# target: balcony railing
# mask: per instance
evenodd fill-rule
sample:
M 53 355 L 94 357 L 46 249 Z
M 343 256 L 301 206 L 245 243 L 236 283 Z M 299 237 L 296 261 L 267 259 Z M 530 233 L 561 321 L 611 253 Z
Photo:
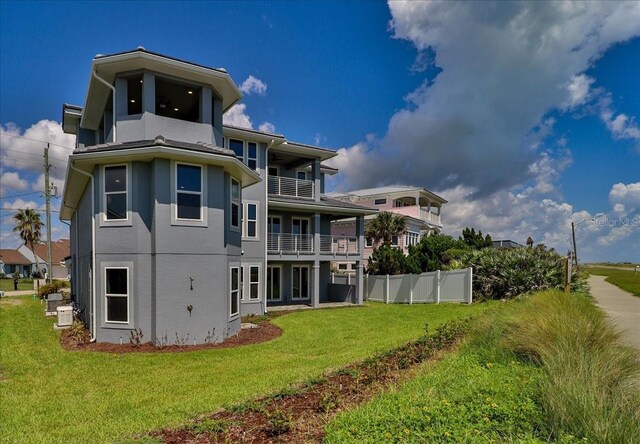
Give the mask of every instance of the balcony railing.
M 432 212 L 427 208 L 421 207 L 420 210 L 420 217 L 422 220 L 437 224 L 441 224 L 441 218 L 440 214 L 436 214 Z
M 315 182 L 311 180 L 306 180 L 277 176 L 268 176 L 268 195 L 302 198 L 309 199 L 315 199 Z
M 346 255 L 359 253 L 358 238 L 356 237 L 321 235 L 320 238 L 320 253 L 323 254 Z
M 269 254 L 314 254 L 314 235 L 310 234 L 269 233 L 267 239 L 267 249 Z M 320 244 L 319 251 L 321 254 L 340 255 L 355 255 L 359 253 L 358 238 L 354 237 L 325 235 L 320 235 Z
M 300 253 L 305 254 L 311 254 L 314 252 L 313 235 L 309 234 L 274 233 L 269 233 L 267 240 L 267 249 L 269 253 L 288 254 L 296 254 Z

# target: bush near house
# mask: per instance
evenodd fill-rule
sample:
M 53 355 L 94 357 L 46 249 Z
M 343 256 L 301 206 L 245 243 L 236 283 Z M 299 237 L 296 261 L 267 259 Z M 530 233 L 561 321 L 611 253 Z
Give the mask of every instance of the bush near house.
M 435 366 L 427 364 L 420 369 L 415 379 L 361 407 L 341 414 L 326 427 L 325 443 L 418 443 L 427 442 L 450 443 L 522 442 L 533 443 L 634 443 L 640 435 L 640 391 L 637 382 L 640 377 L 640 362 L 636 352 L 620 344 L 619 335 L 586 295 L 549 291 L 535 294 L 485 313 L 476 324 L 467 343 L 456 353 L 448 356 Z
M 527 293 L 550 289 L 561 289 L 564 285 L 564 258 L 554 251 L 546 249 L 543 245 L 532 248 L 521 248 L 508 250 L 500 249 L 494 249 L 472 250 L 463 254 L 459 258 L 460 268 L 473 267 L 473 300 L 508 299 Z M 572 275 L 572 291 L 587 291 L 586 273 L 577 273 L 574 268 Z
M 51 283 L 41 286 L 39 292 L 39 298 L 43 298 L 53 293 L 59 293 L 62 289 L 70 287 L 68 281 L 58 280 L 53 280 Z

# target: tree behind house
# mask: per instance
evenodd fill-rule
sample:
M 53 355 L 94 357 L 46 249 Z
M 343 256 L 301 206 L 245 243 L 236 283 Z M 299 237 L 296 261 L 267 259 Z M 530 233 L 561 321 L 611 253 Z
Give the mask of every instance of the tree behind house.
M 406 222 L 404 216 L 389 212 L 381 212 L 372 220 L 366 225 L 365 232 L 365 236 L 377 242 L 382 240 L 383 245 L 390 246 L 392 242 L 392 237 L 402 235 L 406 233 Z
M 473 249 L 480 249 L 493 246 L 493 244 L 491 236 L 487 234 L 484 238 L 480 229 L 477 233 L 473 227 L 463 229 L 462 234 L 458 239 L 464 242 Z
M 13 217 L 15 224 L 12 232 L 17 232 L 26 246 L 28 246 L 32 253 L 36 262 L 36 277 L 40 277 L 40 266 L 38 257 L 35 251 L 35 244 L 41 242 L 43 223 L 38 212 L 32 209 L 26 209 L 24 210 L 19 210 Z

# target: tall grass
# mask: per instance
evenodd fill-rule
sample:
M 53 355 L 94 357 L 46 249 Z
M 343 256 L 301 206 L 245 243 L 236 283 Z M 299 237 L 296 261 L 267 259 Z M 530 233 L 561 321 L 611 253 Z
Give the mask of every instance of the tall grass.
M 586 297 L 550 291 L 535 296 L 523 302 L 523 309 L 513 310 L 503 318 L 504 326 L 503 342 L 506 347 L 525 359 L 529 359 L 541 366 L 548 377 L 542 379 L 541 401 L 551 423 L 552 430 L 586 438 L 589 442 L 608 443 L 638 442 L 640 438 L 640 364 L 637 351 L 621 344 L 619 332 L 614 329 L 603 314 Z

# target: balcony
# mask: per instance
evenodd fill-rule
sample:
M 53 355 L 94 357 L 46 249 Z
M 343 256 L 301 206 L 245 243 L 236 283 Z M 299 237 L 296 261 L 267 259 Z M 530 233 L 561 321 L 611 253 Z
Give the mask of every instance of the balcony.
M 429 222 L 439 225 L 441 225 L 441 218 L 440 214 L 436 214 L 432 212 L 427 208 L 421 207 L 420 210 L 420 219 Z
M 267 239 L 267 249 L 269 254 L 273 254 L 288 255 L 293 254 L 297 255 L 304 254 L 314 254 L 314 235 L 310 234 L 269 233 Z M 358 238 L 356 237 L 325 235 L 320 235 L 320 240 L 319 253 L 323 255 L 346 256 L 359 254 Z
M 290 197 L 308 199 L 315 199 L 315 182 L 311 180 L 306 180 L 277 176 L 268 176 L 268 194 L 271 196 Z

